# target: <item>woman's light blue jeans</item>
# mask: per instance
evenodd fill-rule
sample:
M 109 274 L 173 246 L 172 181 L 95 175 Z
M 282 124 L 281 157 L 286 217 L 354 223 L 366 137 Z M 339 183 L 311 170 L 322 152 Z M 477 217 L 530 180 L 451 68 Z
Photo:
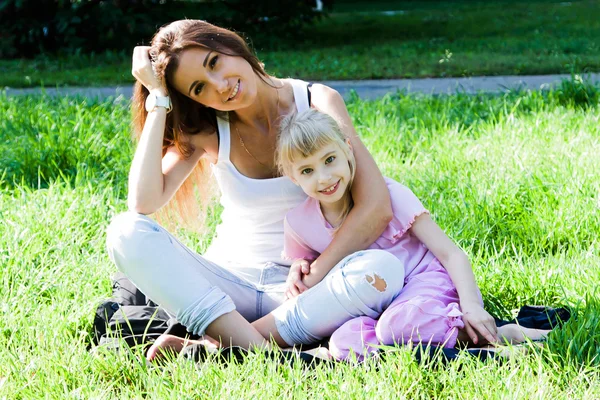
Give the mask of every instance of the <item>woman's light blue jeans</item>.
M 285 299 L 286 279 L 290 267 L 269 263 L 260 267 L 239 269 L 226 269 L 204 258 L 185 246 L 156 222 L 147 216 L 127 211 L 114 218 L 107 231 L 107 246 L 110 257 L 142 292 L 173 315 L 191 332 L 202 336 L 210 323 L 220 316 L 235 310 L 251 322 L 273 311 L 279 335 L 290 345 L 313 343 L 329 336 L 346 321 L 359 316 L 377 318 L 394 299 L 403 287 L 404 277 L 404 267 L 396 257 L 389 253 L 379 250 L 366 250 L 349 255 L 337 264 L 321 282 L 301 295 L 291 300 Z M 235 243 L 230 250 L 235 252 Z

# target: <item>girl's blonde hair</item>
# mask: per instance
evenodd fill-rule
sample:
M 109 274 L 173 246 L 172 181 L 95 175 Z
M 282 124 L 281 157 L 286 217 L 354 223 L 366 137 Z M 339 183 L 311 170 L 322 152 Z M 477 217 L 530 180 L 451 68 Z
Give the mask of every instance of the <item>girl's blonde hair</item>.
M 354 205 L 350 191 L 355 174 L 356 165 L 354 155 L 347 142 L 347 138 L 342 132 L 337 122 L 330 116 L 314 109 L 310 109 L 306 111 L 285 117 L 281 122 L 277 148 L 275 154 L 277 166 L 282 175 L 292 176 L 292 166 L 296 161 L 308 157 L 327 145 L 332 144 L 337 144 L 348 159 L 351 175 L 344 198 L 346 202 L 343 212 L 336 223 L 340 226 Z

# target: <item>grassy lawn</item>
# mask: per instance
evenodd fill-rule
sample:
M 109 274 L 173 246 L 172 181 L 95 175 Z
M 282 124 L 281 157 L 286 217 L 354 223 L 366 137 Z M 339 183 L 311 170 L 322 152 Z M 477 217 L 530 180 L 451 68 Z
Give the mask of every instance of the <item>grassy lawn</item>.
M 483 398 L 600 398 L 600 295 L 596 289 L 600 278 L 600 196 L 598 88 L 565 84 L 557 91 L 474 96 L 460 95 L 432 97 L 397 94 L 375 101 L 349 100 L 349 109 L 356 126 L 384 173 L 406 184 L 421 198 L 436 220 L 469 254 L 488 309 L 503 318 L 524 304 L 574 305 L 574 318 L 562 329 L 552 333 L 546 346 L 505 362 L 481 363 L 467 357 L 445 368 L 415 363 L 409 349 L 397 350 L 381 362 L 358 367 L 342 364 L 334 368 L 321 366 L 311 370 L 277 364 L 261 354 L 251 354 L 246 362 L 227 365 L 209 361 L 197 367 L 180 358 L 160 368 L 144 365 L 140 350 L 115 354 L 104 351 L 87 352 L 96 302 L 111 294 L 110 275 L 116 271 L 105 252 L 104 231 L 112 216 L 125 210 L 126 176 L 132 155 L 128 104 L 70 99 L 0 98 L 0 237 L 0 398 L 20 399 L 41 398 L 105 399 L 110 398 Z M 182 241 L 201 251 L 207 247 L 210 237 L 181 231 Z M 220 212 L 217 207 L 209 220 L 212 233 Z
M 314 80 L 337 79 L 367 79 L 562 73 L 600 71 L 600 8 L 595 1 L 546 1 L 520 2 L 507 0 L 498 2 L 436 1 L 406 2 L 382 1 L 371 3 L 346 1 L 336 5 L 332 14 L 307 31 L 304 39 L 276 50 L 265 48 L 255 42 L 258 57 L 265 62 L 268 72 L 281 77 L 294 77 Z M 67 85 L 86 86 L 97 86 L 132 83 L 129 51 L 94 55 L 51 57 L 40 56 L 33 60 L 0 60 L 0 86 L 18 87 Z M 398 14 L 384 15 L 377 12 L 396 9 Z

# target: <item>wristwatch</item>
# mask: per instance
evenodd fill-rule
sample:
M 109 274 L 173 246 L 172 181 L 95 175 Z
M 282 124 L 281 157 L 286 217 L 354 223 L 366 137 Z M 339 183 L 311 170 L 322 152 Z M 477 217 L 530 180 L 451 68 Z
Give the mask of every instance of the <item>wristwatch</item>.
M 152 112 L 158 107 L 164 107 L 167 111 L 167 113 L 170 112 L 172 107 L 170 99 L 168 96 L 158 96 L 151 92 L 146 99 L 145 104 L 145 108 L 147 112 Z

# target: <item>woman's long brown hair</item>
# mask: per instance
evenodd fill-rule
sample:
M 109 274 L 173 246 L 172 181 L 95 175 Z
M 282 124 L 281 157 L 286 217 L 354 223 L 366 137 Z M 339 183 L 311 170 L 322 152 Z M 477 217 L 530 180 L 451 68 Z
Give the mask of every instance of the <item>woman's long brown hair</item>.
M 214 110 L 197 103 L 175 90 L 170 81 L 178 66 L 180 56 L 185 49 L 196 47 L 201 47 L 227 55 L 242 57 L 248 62 L 259 77 L 264 80 L 268 76 L 259 60 L 240 36 L 233 32 L 200 20 L 180 20 L 160 28 L 152 40 L 150 54 L 155 72 L 171 99 L 173 109 L 167 116 L 163 144 L 163 157 L 169 147 L 175 146 L 184 157 L 190 157 L 194 150 L 188 139 L 189 135 L 204 134 L 215 134 L 217 130 L 216 114 Z M 198 228 L 202 226 L 208 205 L 213 193 L 210 183 L 210 171 L 205 160 L 201 160 L 190 175 L 178 190 L 173 199 L 157 216 L 171 226 L 175 221 L 191 227 Z M 144 103 L 149 94 L 148 90 L 137 81 L 134 87 L 132 107 L 133 123 L 135 138 L 139 141 L 147 116 Z M 201 207 L 195 194 L 194 186 L 198 188 Z

